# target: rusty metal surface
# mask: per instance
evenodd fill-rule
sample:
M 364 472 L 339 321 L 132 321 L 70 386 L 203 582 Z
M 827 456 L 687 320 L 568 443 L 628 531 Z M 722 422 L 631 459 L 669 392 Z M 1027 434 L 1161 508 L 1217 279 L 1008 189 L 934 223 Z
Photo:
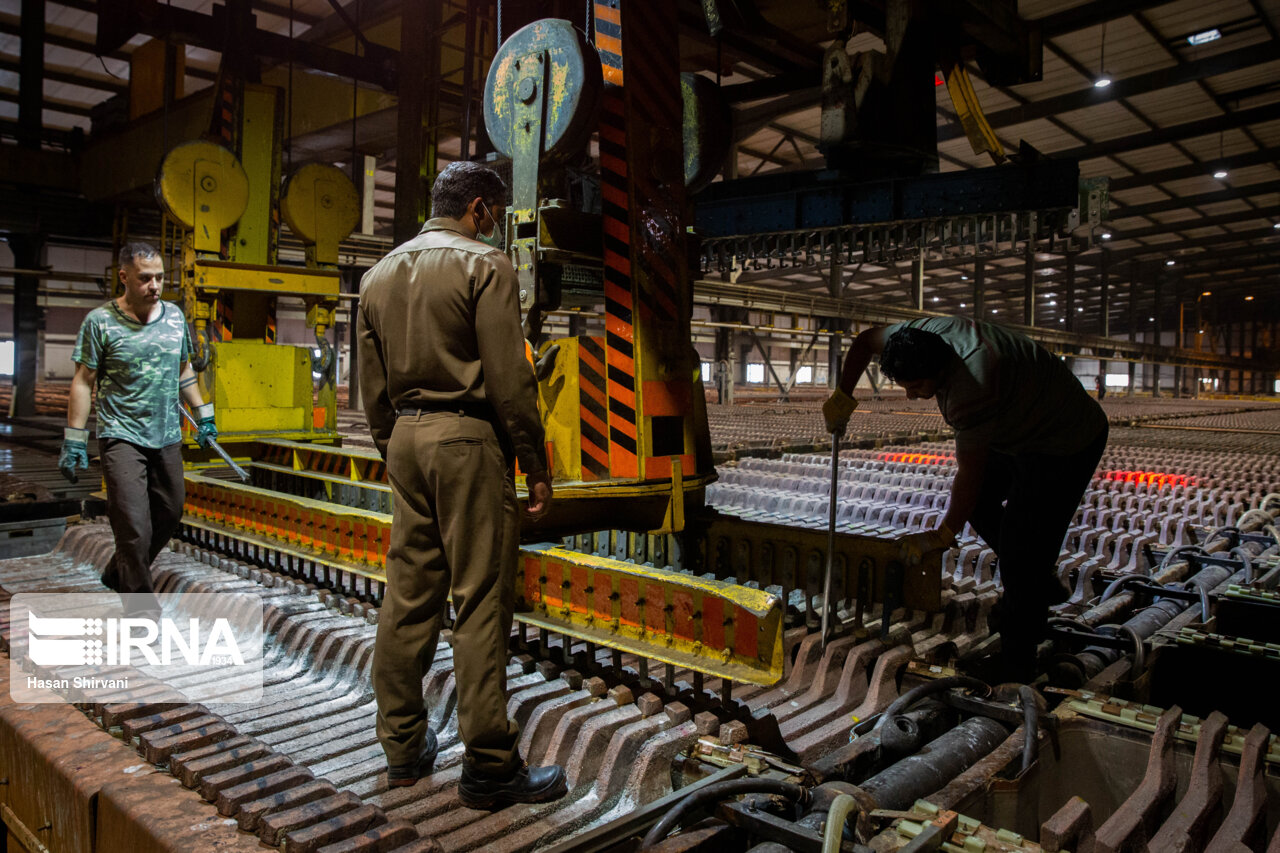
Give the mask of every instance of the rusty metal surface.
M 1173 759 L 1174 731 L 1182 714 L 1181 709 L 1174 706 L 1160 715 L 1151 744 L 1146 774 L 1138 788 L 1095 833 L 1095 853 L 1116 853 L 1134 844 L 1146 844 L 1154 831 L 1159 812 L 1173 794 L 1176 784 L 1176 776 Z
M 1190 851 L 1203 849 L 1207 836 L 1210 821 L 1221 802 L 1224 785 L 1219 765 L 1221 745 L 1227 733 L 1228 720 L 1225 715 L 1214 711 L 1203 723 L 1192 764 L 1192 773 L 1186 792 L 1169 817 L 1152 839 L 1151 845 L 1155 850 Z
M 1246 738 L 1241 758 L 1234 801 L 1225 819 L 1206 847 L 1206 853 L 1226 853 L 1244 848 L 1252 849 L 1261 844 L 1265 830 L 1265 814 L 1267 803 L 1264 756 L 1270 740 L 1270 732 L 1263 724 L 1256 724 Z

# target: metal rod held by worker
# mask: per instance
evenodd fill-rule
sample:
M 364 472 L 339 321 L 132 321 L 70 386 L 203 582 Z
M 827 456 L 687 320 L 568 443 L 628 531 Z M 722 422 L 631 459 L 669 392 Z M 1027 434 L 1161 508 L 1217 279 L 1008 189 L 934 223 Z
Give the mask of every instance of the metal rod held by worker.
M 233 471 L 243 482 L 248 482 L 249 474 L 240 466 L 234 462 L 230 455 L 224 450 L 216 440 L 209 438 L 209 445 L 215 452 Z M 199 425 L 195 418 L 178 402 L 177 407 L 182 415 L 192 426 L 198 430 Z
M 824 649 L 830 638 L 831 621 L 833 617 L 831 601 L 835 560 L 836 522 L 837 517 L 839 444 L 840 436 L 839 432 L 832 432 L 831 476 L 829 506 L 828 542 L 822 599 L 821 635 Z

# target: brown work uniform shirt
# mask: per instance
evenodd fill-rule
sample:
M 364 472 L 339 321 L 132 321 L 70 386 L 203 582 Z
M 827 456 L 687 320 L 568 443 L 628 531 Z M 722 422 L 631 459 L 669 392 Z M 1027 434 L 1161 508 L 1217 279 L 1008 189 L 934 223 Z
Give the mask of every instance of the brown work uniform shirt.
M 375 444 L 384 458 L 399 409 L 489 405 L 496 419 L 495 425 L 504 428 L 524 474 L 538 474 L 547 470 L 544 432 L 536 405 L 536 380 L 526 359 L 517 296 L 517 277 L 505 253 L 463 235 L 461 223 L 451 218 L 431 218 L 416 237 L 391 251 L 364 275 L 361 282 L 357 329 L 359 353 L 359 376 L 367 419 Z

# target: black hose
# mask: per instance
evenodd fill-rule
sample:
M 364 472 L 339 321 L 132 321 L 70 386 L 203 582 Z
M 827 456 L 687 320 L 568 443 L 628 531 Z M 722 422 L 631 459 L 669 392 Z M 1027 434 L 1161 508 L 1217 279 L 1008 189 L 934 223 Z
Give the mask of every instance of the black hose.
M 889 720 L 909 709 L 923 698 L 958 687 L 981 691 L 983 697 L 990 693 L 990 686 L 978 679 L 966 676 L 950 676 L 921 684 L 911 689 L 892 702 L 881 715 L 873 730 L 881 727 Z
M 655 824 L 644 837 L 639 850 L 645 851 L 666 837 L 686 814 L 710 803 L 717 803 L 732 797 L 748 794 L 766 794 L 777 795 L 804 804 L 808 802 L 810 795 L 808 789 L 793 783 L 772 779 L 759 778 L 731 780 L 715 783 L 699 790 L 680 801 Z
M 1022 758 L 1022 773 L 1026 772 L 1034 761 L 1038 748 L 1039 720 L 1039 709 L 1036 691 L 1028 685 L 1023 685 L 1019 688 L 1018 695 L 1023 707 L 1024 721 L 1024 746 Z

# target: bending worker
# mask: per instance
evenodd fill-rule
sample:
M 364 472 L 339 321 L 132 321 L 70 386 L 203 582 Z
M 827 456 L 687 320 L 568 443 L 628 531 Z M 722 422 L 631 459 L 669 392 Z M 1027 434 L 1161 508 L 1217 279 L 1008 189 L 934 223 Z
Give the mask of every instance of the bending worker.
M 1064 362 L 1021 334 L 990 323 L 950 317 L 920 319 L 865 331 L 857 337 L 846 357 L 838 388 L 822 407 L 829 431 L 843 433 L 857 404 L 850 394 L 875 353 L 880 355 L 880 371 L 906 390 L 909 399 L 936 397 L 943 418 L 955 431 L 957 466 L 945 515 L 936 529 L 912 534 L 904 540 L 904 557 L 917 563 L 923 553 L 951 546 L 966 522 L 997 554 L 1004 591 L 998 615 L 1001 638 L 1000 680 L 1026 682 L 1034 678 L 1036 645 L 1046 637 L 1048 607 L 1066 600 L 1067 591 L 1056 578 L 1056 562 L 1068 527 L 1105 448 L 1109 427 L 1104 413 Z
M 191 343 L 183 313 L 176 305 L 161 300 L 165 272 L 160 254 L 149 243 L 127 243 L 118 254 L 119 278 L 125 290 L 121 296 L 89 312 L 82 323 L 75 347 L 76 368 L 71 385 L 64 441 L 59 461 L 60 471 L 73 483 L 88 465 L 86 426 L 91 408 L 93 387 L 97 384 L 97 434 L 107 497 L 108 516 L 117 548 L 101 579 L 113 591 L 140 596 L 125 599 L 125 611 L 158 618 L 160 610 L 155 595 L 150 565 L 179 527 L 185 495 L 181 447 L 181 414 L 176 410 L 180 396 L 195 412 L 199 424 L 196 439 L 202 448 L 217 435 L 212 404 L 204 403 L 190 359 Z
M 451 591 L 455 617 L 452 629 L 460 732 L 466 748 L 458 791 L 464 806 L 487 810 L 507 803 L 548 801 L 565 794 L 565 775 L 559 766 L 527 768 L 517 751 L 518 725 L 507 716 L 506 671 L 513 615 L 520 521 L 512 464 L 517 458 L 529 485 L 528 513 L 536 519 L 549 509 L 552 492 L 533 373 L 525 358 L 514 268 L 502 250 L 498 219 L 505 209 L 506 187 L 495 171 L 461 160 L 441 171 L 432 188 L 432 215 L 418 236 L 387 254 L 362 280 L 357 324 L 360 380 L 371 434 L 386 463 L 394 498 L 394 517 L 386 562 L 387 590 L 378 621 L 372 675 L 377 707 L 377 733 L 387 758 L 390 786 L 410 786 L 431 772 L 437 747 L 424 704 L 423 680 L 432 663 Z

